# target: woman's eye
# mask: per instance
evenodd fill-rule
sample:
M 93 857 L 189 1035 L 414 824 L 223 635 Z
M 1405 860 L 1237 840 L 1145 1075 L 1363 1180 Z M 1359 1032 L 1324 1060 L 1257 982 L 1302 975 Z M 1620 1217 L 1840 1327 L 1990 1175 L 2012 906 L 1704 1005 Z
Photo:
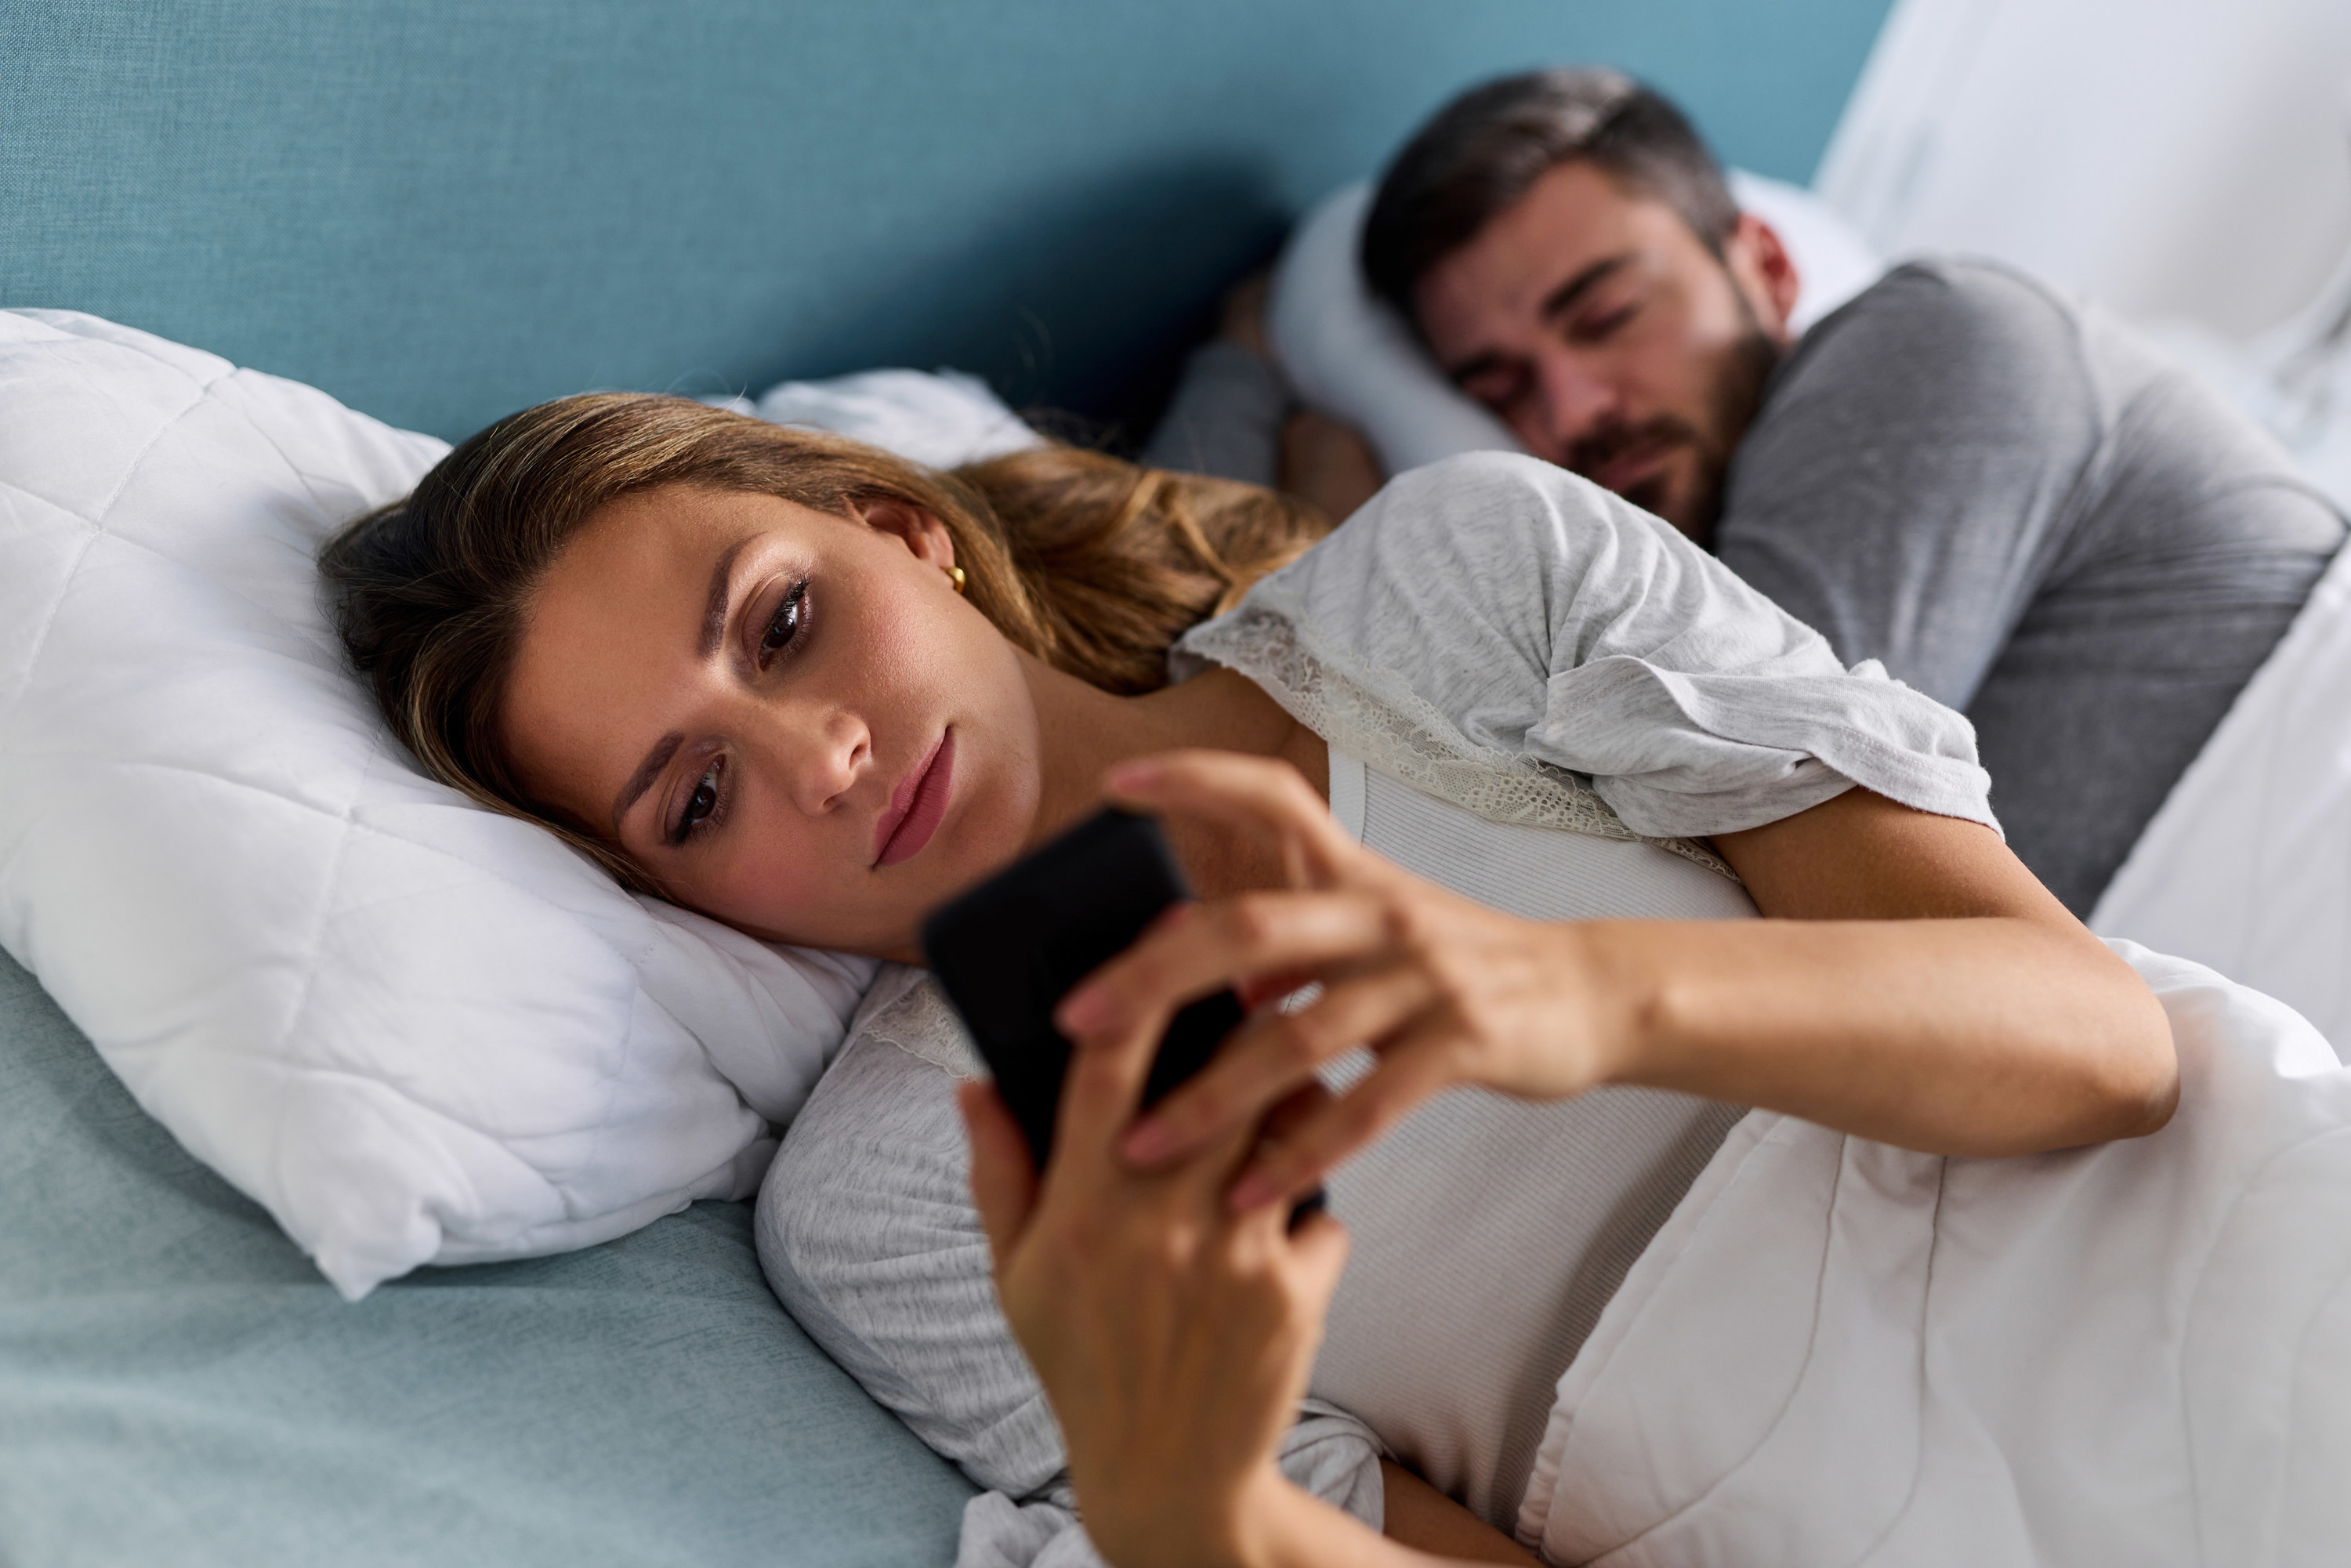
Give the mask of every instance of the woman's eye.
M 759 664 L 763 668 L 789 645 L 799 633 L 804 616 L 807 583 L 802 580 L 794 584 L 785 595 L 759 644 Z
M 714 760 L 695 786 L 670 835 L 672 844 L 682 843 L 695 829 L 710 819 L 717 808 L 719 798 L 719 784 L 723 760 Z

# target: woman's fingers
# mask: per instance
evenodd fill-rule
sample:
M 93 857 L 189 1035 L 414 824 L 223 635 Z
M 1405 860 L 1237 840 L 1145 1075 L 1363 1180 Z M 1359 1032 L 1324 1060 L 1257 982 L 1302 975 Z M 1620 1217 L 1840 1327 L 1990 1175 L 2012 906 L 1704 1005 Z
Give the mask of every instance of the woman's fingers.
M 1134 1116 L 1151 1065 L 1174 1010 L 1172 1004 L 1154 1009 L 1139 1009 L 1085 1039 L 1085 1048 L 1071 1051 L 1061 1086 L 1051 1161 L 1045 1180 L 1074 1179 L 1084 1186 L 1100 1186 L 1105 1167 L 1117 1162 L 1113 1148 L 1115 1139 Z
M 1226 1041 L 1207 1067 L 1156 1105 L 1121 1139 L 1120 1152 L 1132 1162 L 1149 1164 L 1181 1155 L 1226 1127 L 1258 1117 L 1267 1105 L 1314 1081 L 1321 1068 L 1360 1045 L 1375 1044 L 1405 1026 L 1435 999 L 1427 976 L 1408 967 L 1380 967 L 1329 984 L 1322 996 L 1296 1013 L 1259 1012 Z
M 1073 988 L 1056 1010 L 1055 1021 L 1065 1035 L 1082 1043 L 1123 1035 L 1150 1016 L 1169 1017 L 1178 1007 L 1226 987 L 1270 972 L 1321 971 L 1332 964 L 1378 952 L 1386 946 L 1386 916 L 1376 900 L 1347 893 L 1259 893 L 1186 907 L 1159 922 L 1140 941 Z
M 1249 1210 L 1303 1195 L 1345 1158 L 1374 1141 L 1430 1096 L 1459 1080 L 1453 1031 L 1436 1019 L 1426 1019 L 1412 1027 L 1383 1053 L 1380 1065 L 1364 1081 L 1277 1138 L 1267 1141 L 1230 1191 L 1229 1201 L 1236 1209 Z
M 1319 1081 L 1311 1081 L 1273 1106 L 1259 1124 L 1258 1135 L 1260 1142 L 1277 1141 L 1321 1110 L 1333 1098 Z
M 1037 1181 L 1024 1135 L 994 1086 L 985 1082 L 967 1082 L 959 1087 L 958 1103 L 967 1128 L 971 1150 L 970 1184 L 974 1201 L 998 1270 L 1025 1229 L 1036 1203 Z
M 1371 861 L 1332 818 L 1324 801 L 1295 769 L 1285 763 L 1229 752 L 1189 750 L 1170 752 L 1130 761 L 1112 769 L 1105 779 L 1108 794 L 1119 803 L 1158 813 L 1194 817 L 1279 842 L 1292 886 L 1328 886 Z

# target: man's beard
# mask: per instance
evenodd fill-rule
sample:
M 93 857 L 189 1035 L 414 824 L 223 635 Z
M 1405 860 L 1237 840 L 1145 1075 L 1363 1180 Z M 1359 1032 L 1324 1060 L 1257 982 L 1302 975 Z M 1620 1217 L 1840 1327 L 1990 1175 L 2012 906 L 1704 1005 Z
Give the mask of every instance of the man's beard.
M 1636 423 L 1613 422 L 1588 434 L 1572 445 L 1563 465 L 1588 477 L 1625 454 L 1686 445 L 1696 456 L 1694 477 L 1682 514 L 1667 519 L 1699 543 L 1709 542 L 1720 513 L 1727 472 L 1732 455 L 1760 408 L 1765 385 L 1783 355 L 1783 348 L 1764 329 L 1742 298 L 1740 301 L 1748 329 L 1719 354 L 1711 367 L 1708 428 L 1701 429 L 1677 415 L 1662 414 Z M 1624 498 L 1662 516 L 1667 476 L 1656 473 L 1625 488 Z

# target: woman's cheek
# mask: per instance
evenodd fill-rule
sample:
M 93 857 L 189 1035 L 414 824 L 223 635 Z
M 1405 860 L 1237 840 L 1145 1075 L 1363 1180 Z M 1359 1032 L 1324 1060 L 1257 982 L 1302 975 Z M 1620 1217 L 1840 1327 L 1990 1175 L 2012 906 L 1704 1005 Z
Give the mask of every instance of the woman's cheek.
M 826 877 L 822 864 L 813 855 L 792 852 L 784 846 L 771 845 L 768 853 L 747 858 L 739 872 L 734 896 L 747 908 L 761 912 L 753 918 L 768 929 L 792 928 L 805 922 L 812 910 L 840 908 L 847 890 L 833 884 L 838 879 Z
M 699 875 L 681 889 L 696 908 L 731 925 L 773 933 L 795 929 L 804 923 L 811 910 L 828 907 L 839 898 L 838 891 L 830 902 L 824 895 L 824 864 L 803 835 L 793 835 L 756 799 L 738 798 L 735 818 L 719 830 L 722 838 L 703 852 L 708 858 Z

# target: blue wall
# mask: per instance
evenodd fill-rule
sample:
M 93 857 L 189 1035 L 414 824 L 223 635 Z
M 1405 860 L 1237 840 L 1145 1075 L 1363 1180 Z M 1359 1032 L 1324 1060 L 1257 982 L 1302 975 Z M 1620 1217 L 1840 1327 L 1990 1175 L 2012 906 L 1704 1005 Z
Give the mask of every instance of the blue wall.
M 593 385 L 706 392 L 890 362 L 976 368 L 1017 402 L 1131 414 L 1225 284 L 1270 250 L 1287 219 L 1332 183 L 1372 171 L 1410 126 L 1459 86 L 1500 70 L 1570 59 L 1621 64 L 1679 98 L 1729 161 L 1795 180 L 1809 178 L 1889 0 L 148 0 L 138 4 L 8 0 L 0 6 L 0 303 L 85 308 L 311 382 L 388 420 L 454 435 L 528 402 Z

